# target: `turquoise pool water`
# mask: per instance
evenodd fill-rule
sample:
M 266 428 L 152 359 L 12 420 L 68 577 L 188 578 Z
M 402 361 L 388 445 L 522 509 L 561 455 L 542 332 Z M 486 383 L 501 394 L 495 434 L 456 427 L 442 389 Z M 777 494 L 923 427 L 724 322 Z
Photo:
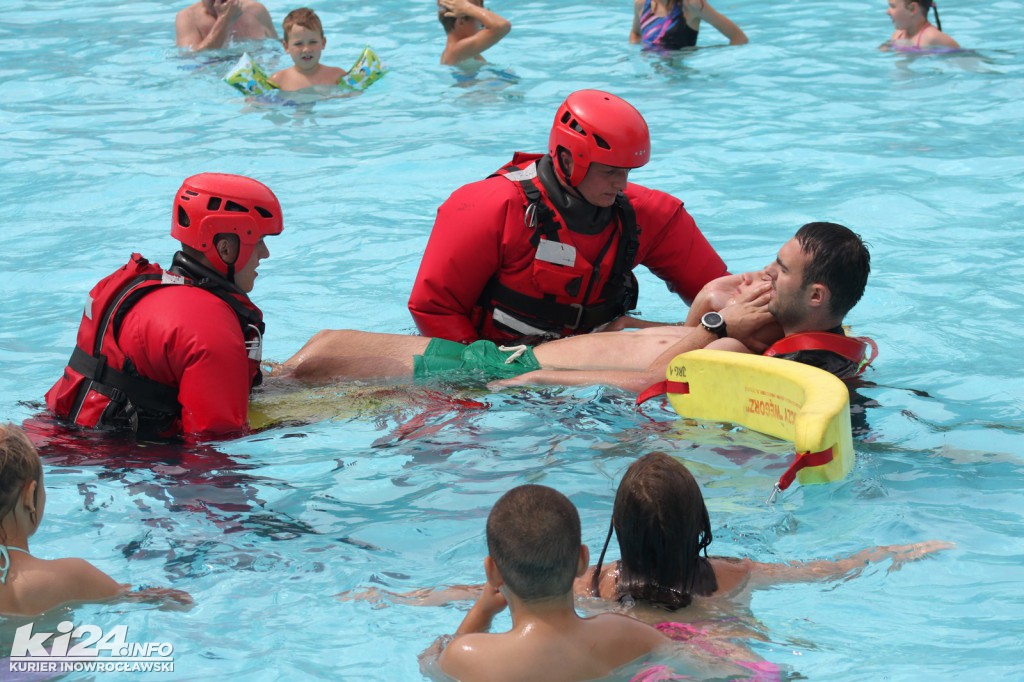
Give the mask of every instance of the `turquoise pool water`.
M 1020 109 L 1024 83 L 1018 27 L 1024 1 L 943 2 L 944 28 L 975 53 L 938 57 L 899 56 L 875 51 L 891 30 L 883 2 L 715 3 L 747 31 L 751 45 L 727 49 L 705 28 L 700 50 L 666 61 L 628 46 L 629 2 L 495 4 L 515 29 L 488 57 L 519 76 L 518 82 L 485 73 L 474 83 L 459 83 L 437 61 L 443 36 L 431 9 L 394 1 L 320 9 L 330 43 L 324 61 L 346 67 L 369 42 L 392 71 L 360 97 L 249 105 L 219 80 L 239 51 L 218 62 L 179 56 L 172 44 L 174 2 L 12 2 L 0 20 L 0 420 L 29 418 L 68 357 L 85 292 L 136 249 L 165 264 L 174 250 L 167 234 L 170 198 L 184 176 L 207 169 L 254 175 L 272 186 L 285 206 L 286 232 L 272 241 L 254 296 L 269 320 L 265 356 L 283 360 L 321 327 L 411 332 L 405 301 L 438 204 L 457 186 L 496 170 L 515 149 L 540 150 L 557 104 L 574 88 L 603 87 L 632 101 L 651 123 L 653 160 L 632 179 L 679 195 L 734 271 L 761 266 L 804 221 L 833 220 L 852 226 L 870 242 L 875 267 L 865 298 L 847 319 L 881 345 L 857 460 L 853 473 L 840 484 L 793 489 L 770 509 L 762 501 L 787 461 L 785 447 L 760 436 L 713 429 L 710 439 L 656 405 L 635 417 L 629 395 L 610 389 L 516 391 L 494 395 L 461 389 L 453 402 L 418 388 L 388 392 L 349 388 L 291 399 L 262 395 L 259 409 L 291 413 L 298 421 L 195 453 L 97 444 L 48 446 L 46 521 L 31 546 L 41 557 L 83 556 L 122 581 L 184 588 L 197 600 L 186 614 L 132 605 L 84 606 L 67 615 L 77 623 L 128 627 L 130 641 L 172 643 L 176 670 L 151 679 L 421 679 L 415 654 L 458 624 L 467 605 L 421 608 L 337 601 L 337 592 L 377 587 L 399 590 L 482 579 L 483 522 L 496 497 L 515 484 L 540 481 L 566 492 L 581 509 L 585 539 L 595 550 L 603 540 L 615 484 L 633 457 L 660 448 L 687 459 L 704 487 L 716 531 L 714 552 L 776 562 L 835 557 L 872 545 L 943 539 L 958 548 L 892 573 L 884 563 L 846 582 L 785 585 L 753 594 L 749 616 L 765 639 L 750 646 L 794 677 L 824 680 L 1024 677 L 1022 497 L 1024 381 L 1021 377 L 1024 161 Z M 680 319 L 679 302 L 644 272 L 640 308 L 651 318 Z M 273 65 L 282 54 L 269 44 L 256 57 Z M 269 2 L 278 23 L 291 6 Z M 0 624 L 6 642 L 16 620 Z

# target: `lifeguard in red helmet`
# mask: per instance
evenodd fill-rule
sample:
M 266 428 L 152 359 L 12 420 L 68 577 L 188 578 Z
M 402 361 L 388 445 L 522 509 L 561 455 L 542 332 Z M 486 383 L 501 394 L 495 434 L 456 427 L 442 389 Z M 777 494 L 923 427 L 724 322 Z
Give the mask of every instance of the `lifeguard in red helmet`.
M 80 324 L 76 346 L 60 380 L 46 393 L 46 404 L 53 413 L 82 427 L 133 431 L 146 436 L 209 435 L 243 431 L 247 428 L 249 392 L 261 380 L 260 365 L 264 325 L 261 312 L 249 299 L 261 260 L 270 256 L 263 238 L 283 232 L 280 202 L 269 188 L 250 177 L 204 172 L 185 179 L 174 200 L 170 234 L 182 244 L 167 271 L 137 254 L 92 289 Z
M 532 343 L 605 328 L 635 307 L 638 291 L 632 269 L 643 264 L 689 303 L 706 283 L 727 273 L 726 266 L 676 197 L 626 181 L 630 170 L 645 165 L 650 159 L 650 136 L 644 117 L 624 99 L 598 90 L 580 90 L 571 94 L 556 112 L 546 155 L 516 153 L 511 162 L 488 178 L 458 188 L 440 208 L 408 303 L 421 334 L 466 343 L 482 339 L 506 343 Z M 621 319 L 612 328 L 627 326 Z

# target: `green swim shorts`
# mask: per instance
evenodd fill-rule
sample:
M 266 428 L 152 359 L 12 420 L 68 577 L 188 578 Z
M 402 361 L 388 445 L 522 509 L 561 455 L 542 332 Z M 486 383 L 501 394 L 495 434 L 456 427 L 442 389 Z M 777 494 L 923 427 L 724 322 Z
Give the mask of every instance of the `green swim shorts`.
M 434 338 L 429 343 L 423 354 L 414 356 L 414 375 L 416 379 L 423 379 L 454 374 L 471 374 L 489 380 L 511 378 L 541 368 L 535 356 L 532 348 L 528 347 L 521 353 L 517 354 L 521 347 L 517 346 L 507 350 L 502 350 L 491 341 L 479 341 L 466 345 L 442 339 Z

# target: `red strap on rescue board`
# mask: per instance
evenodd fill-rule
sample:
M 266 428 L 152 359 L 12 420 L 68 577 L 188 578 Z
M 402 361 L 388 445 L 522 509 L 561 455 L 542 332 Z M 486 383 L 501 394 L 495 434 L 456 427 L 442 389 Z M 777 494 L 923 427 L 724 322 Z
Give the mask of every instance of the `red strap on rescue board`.
M 653 385 L 646 389 L 637 396 L 635 403 L 636 406 L 640 406 L 645 402 L 655 397 L 669 393 L 680 394 L 689 394 L 689 384 L 686 382 L 680 382 L 665 380 Z
M 807 453 L 796 457 L 793 463 L 781 477 L 775 487 L 775 491 L 769 499 L 769 504 L 774 498 L 776 493 L 786 490 L 794 481 L 798 472 L 804 468 L 824 465 L 834 460 L 833 447 L 825 450 L 813 453 Z M 635 404 L 639 406 L 651 399 L 668 393 L 689 394 L 689 384 L 685 382 L 680 382 L 665 380 L 652 385 L 638 395 Z
M 825 450 L 813 453 L 808 453 L 797 456 L 792 464 L 780 478 L 777 487 L 779 491 L 785 490 L 791 485 L 799 471 L 807 467 L 820 466 L 828 463 L 833 460 L 833 447 Z

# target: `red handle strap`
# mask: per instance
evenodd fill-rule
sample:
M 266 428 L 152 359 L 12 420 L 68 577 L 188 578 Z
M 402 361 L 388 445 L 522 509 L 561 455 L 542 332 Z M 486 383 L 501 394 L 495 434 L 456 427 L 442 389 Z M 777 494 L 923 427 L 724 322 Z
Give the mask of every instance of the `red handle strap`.
M 852 337 L 870 346 L 871 350 L 870 355 L 867 359 L 862 361 L 856 373 L 858 376 L 863 373 L 866 368 L 875 360 L 878 355 L 878 346 L 870 337 Z
M 651 399 L 668 393 L 679 394 L 689 394 L 689 384 L 685 382 L 678 382 L 669 380 L 665 380 L 657 383 L 644 390 L 636 398 L 635 405 L 639 406 Z
M 791 485 L 799 471 L 807 467 L 820 466 L 828 463 L 833 460 L 833 450 L 831 447 L 823 451 L 812 453 L 807 453 L 797 456 L 792 464 L 780 478 L 777 486 L 778 490 L 785 490 Z

